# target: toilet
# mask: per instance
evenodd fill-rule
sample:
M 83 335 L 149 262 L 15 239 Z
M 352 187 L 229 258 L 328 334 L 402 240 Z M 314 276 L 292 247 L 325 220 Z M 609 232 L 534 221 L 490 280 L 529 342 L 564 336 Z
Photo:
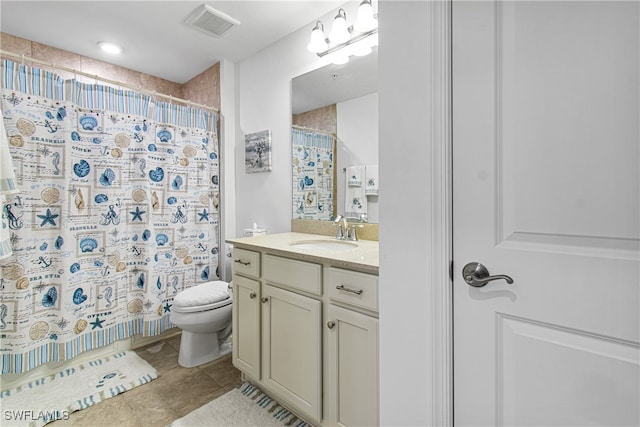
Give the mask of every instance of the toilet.
M 221 281 L 210 281 L 181 291 L 175 297 L 171 308 L 170 321 L 182 330 L 182 334 L 178 362 L 183 367 L 194 367 L 214 360 L 230 352 L 231 345 L 227 340 L 231 334 L 232 312 L 231 286 L 227 282 Z

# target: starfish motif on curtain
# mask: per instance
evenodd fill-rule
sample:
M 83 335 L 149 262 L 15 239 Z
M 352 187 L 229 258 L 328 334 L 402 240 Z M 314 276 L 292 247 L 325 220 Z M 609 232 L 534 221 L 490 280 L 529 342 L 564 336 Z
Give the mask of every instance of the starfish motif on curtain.
M 199 221 L 207 220 L 208 222 L 209 218 L 209 214 L 205 208 L 202 213 L 198 213 L 199 219 Z
M 51 224 L 52 226 L 56 226 L 55 220 L 58 216 L 59 218 L 59 214 L 52 214 L 51 210 L 48 208 L 45 215 L 37 215 L 38 218 L 42 219 L 42 221 L 40 225 L 42 227 L 46 225 L 47 224 Z
M 100 320 L 97 315 L 94 321 L 90 323 L 92 326 L 92 330 L 98 328 L 98 327 L 102 329 L 102 323 L 106 322 L 104 321 L 106 320 Z
M 131 211 L 128 213 L 132 214 L 132 222 L 136 220 L 143 221 L 142 219 L 142 215 L 147 212 L 146 211 L 142 211 L 137 205 L 135 211 Z

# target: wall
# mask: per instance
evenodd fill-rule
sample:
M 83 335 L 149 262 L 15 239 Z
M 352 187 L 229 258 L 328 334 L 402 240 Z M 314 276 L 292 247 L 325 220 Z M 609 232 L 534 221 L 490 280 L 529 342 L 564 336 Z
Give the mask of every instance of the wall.
M 373 93 L 337 104 L 337 133 L 338 137 L 337 168 L 338 174 L 337 179 L 338 193 L 337 207 L 338 213 L 343 213 L 345 209 L 345 183 L 346 175 L 343 168 L 353 165 L 378 165 L 378 93 Z M 379 208 L 378 197 L 367 196 L 367 205 L 369 222 L 379 223 Z

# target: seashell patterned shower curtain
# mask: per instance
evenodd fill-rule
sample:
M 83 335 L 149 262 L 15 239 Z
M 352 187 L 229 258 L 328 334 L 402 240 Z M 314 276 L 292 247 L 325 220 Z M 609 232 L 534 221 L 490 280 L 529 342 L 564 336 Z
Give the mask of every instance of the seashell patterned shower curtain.
M 3 373 L 24 372 L 49 361 L 67 360 L 81 353 L 135 335 L 154 336 L 173 326 L 169 317 L 174 296 L 182 289 L 218 278 L 219 218 L 219 174 L 217 114 L 185 106 L 153 101 L 148 95 L 106 86 L 62 79 L 56 73 L 3 60 L 2 111 L 19 193 L 7 196 L 1 210 L 9 228 L 13 255 L 0 263 L 0 350 Z

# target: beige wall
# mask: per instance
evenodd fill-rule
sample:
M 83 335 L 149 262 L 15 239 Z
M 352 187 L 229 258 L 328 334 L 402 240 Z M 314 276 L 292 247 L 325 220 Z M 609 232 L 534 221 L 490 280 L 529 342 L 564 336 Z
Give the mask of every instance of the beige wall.
M 220 108 L 220 70 L 219 62 L 184 84 L 177 83 L 108 63 L 100 61 L 8 34 L 0 32 L 0 49 L 35 59 L 74 69 L 88 74 L 95 75 L 149 91 L 153 91 L 192 101 L 197 103 Z M 71 72 L 57 72 L 64 78 L 74 78 Z M 78 76 L 79 80 L 86 81 L 91 80 L 85 77 Z
M 336 104 L 332 104 L 327 106 L 301 113 L 292 115 L 292 124 L 325 131 L 335 134 L 337 133 L 337 115 Z

